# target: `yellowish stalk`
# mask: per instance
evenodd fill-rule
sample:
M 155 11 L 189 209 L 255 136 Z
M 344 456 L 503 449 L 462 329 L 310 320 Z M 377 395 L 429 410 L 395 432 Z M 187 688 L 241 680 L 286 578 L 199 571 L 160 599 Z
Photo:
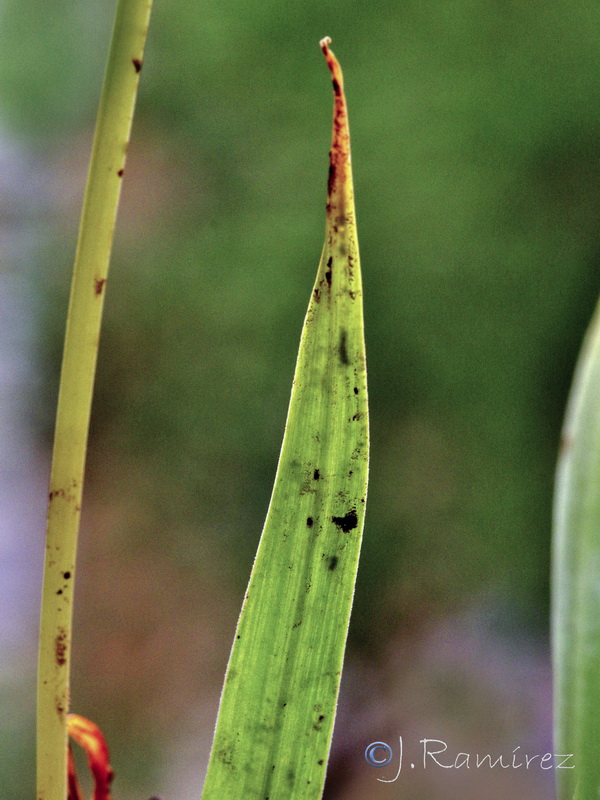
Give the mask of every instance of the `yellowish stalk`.
M 65 800 L 67 793 L 67 713 L 69 709 L 69 685 L 74 579 L 76 570 L 76 553 L 90 413 L 104 296 L 116 217 L 152 0 L 119 0 L 106 73 L 100 103 L 73 273 L 61 374 L 50 485 L 40 635 L 38 686 L 37 765 L 37 800 Z

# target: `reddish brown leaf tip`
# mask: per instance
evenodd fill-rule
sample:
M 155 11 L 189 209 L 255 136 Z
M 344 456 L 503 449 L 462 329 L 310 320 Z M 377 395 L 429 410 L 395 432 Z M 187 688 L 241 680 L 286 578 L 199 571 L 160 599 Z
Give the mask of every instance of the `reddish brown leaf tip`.
M 110 790 L 113 774 L 109 761 L 109 751 L 105 740 L 99 728 L 91 721 L 77 714 L 69 714 L 67 718 L 67 728 L 69 736 L 75 740 L 86 752 L 90 769 L 94 777 L 94 800 L 111 800 Z M 76 778 L 73 766 L 73 773 L 75 784 Z
M 68 791 L 67 800 L 84 800 L 78 781 L 76 771 L 75 765 L 70 744 L 69 743 L 68 754 Z
M 334 93 L 334 107 L 332 145 L 330 153 L 330 163 L 328 183 L 328 196 L 331 202 L 328 207 L 328 211 L 332 211 L 334 206 L 338 206 L 337 211 L 340 212 L 341 194 L 349 176 L 350 145 L 347 112 L 343 86 L 343 76 L 339 62 L 329 47 L 331 40 L 328 36 L 319 42 L 331 74 Z
M 325 56 L 328 67 L 332 75 L 333 86 L 335 94 L 339 96 L 343 93 L 343 79 L 340 65 L 336 57 L 329 48 L 329 44 L 331 44 L 331 37 L 324 37 L 320 42 L 320 46 Z

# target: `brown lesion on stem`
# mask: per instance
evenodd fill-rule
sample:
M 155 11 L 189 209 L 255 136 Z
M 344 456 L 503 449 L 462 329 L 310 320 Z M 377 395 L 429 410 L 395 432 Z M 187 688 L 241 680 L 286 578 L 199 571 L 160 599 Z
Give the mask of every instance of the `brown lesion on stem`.
M 331 40 L 328 36 L 321 40 L 320 45 L 331 73 L 334 93 L 334 103 L 332 144 L 330 152 L 330 161 L 328 185 L 328 211 L 334 206 L 338 206 L 337 210 L 343 213 L 341 208 L 342 194 L 349 175 L 350 151 L 350 143 L 347 108 L 344 92 L 343 76 L 338 60 L 329 48 Z
M 55 489 L 50 489 L 48 496 L 49 505 L 58 498 L 63 500 L 68 503 L 71 503 L 77 500 L 77 494 L 69 488 L 64 488 L 60 487 Z
M 59 667 L 65 665 L 67 660 L 66 658 L 67 646 L 67 633 L 64 627 L 59 627 L 57 636 L 55 638 L 55 659 L 56 663 Z

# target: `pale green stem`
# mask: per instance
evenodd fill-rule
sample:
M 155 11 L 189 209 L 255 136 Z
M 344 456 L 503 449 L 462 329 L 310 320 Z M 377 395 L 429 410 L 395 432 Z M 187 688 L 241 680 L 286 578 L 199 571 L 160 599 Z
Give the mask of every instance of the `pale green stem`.
M 77 543 L 89 422 L 104 295 L 118 204 L 152 0 L 119 0 L 97 122 L 73 272 L 60 384 L 50 485 L 40 635 L 37 726 L 37 800 L 65 800 L 67 793 L 67 741 L 66 718 L 69 707 L 69 685 L 73 596 Z

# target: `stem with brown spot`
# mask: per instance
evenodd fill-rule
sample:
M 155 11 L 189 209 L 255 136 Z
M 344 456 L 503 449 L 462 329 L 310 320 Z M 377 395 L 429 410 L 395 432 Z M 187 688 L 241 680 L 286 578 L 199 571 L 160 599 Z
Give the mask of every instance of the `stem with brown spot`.
M 66 719 L 69 706 L 69 683 L 74 577 L 88 432 L 104 295 L 124 167 L 152 0 L 119 0 L 98 115 L 73 271 L 60 383 L 50 484 L 39 649 L 37 730 L 37 800 L 64 800 L 67 796 L 67 774 L 68 752 Z

